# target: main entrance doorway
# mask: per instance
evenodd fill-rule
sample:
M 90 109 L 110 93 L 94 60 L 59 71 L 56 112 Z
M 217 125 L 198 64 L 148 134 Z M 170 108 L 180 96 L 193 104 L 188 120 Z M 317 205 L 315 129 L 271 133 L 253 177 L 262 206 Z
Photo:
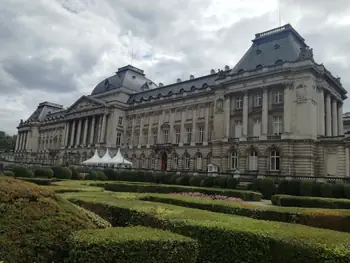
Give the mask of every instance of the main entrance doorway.
M 167 153 L 165 152 L 164 151 L 161 155 L 161 159 L 160 168 L 162 171 L 166 171 L 167 169 Z

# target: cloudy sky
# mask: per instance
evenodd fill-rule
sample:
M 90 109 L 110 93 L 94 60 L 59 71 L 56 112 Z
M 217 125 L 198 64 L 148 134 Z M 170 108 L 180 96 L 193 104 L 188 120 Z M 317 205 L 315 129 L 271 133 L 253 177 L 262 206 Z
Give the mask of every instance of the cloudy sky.
M 143 0 L 136 1 L 122 0 L 1 0 L 0 11 L 0 129 L 12 134 L 16 132 L 16 126 L 21 118 L 26 119 L 35 109 L 39 102 L 50 101 L 68 106 L 83 94 L 89 94 L 98 82 L 111 75 L 120 67 L 130 63 L 133 54 L 132 64 L 143 69 L 149 78 L 156 82 L 171 83 L 178 77 L 185 79 L 192 73 L 196 76 L 209 73 L 210 69 L 223 68 L 226 64 L 233 67 L 249 47 L 255 34 L 279 26 L 280 19 L 282 24 L 291 23 L 313 49 L 317 62 L 322 63 L 335 75 L 342 77 L 343 84 L 346 89 L 350 88 L 350 0 L 281 0 L 279 5 L 277 0 Z M 344 109 L 350 111 L 350 102 L 346 102 Z

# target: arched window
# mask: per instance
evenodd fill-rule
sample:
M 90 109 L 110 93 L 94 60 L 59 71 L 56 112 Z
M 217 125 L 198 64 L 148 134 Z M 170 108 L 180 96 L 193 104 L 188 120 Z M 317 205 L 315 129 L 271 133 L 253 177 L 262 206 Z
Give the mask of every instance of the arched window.
M 273 171 L 279 171 L 280 169 L 280 154 L 278 150 L 272 150 L 270 154 L 270 170 Z
M 195 157 L 195 161 L 194 166 L 196 170 L 201 170 L 202 168 L 202 155 L 201 153 L 197 153 Z
M 239 165 L 238 164 L 238 152 L 236 151 L 232 151 L 229 157 L 230 170 L 231 169 L 238 169 Z
M 172 160 L 172 168 L 174 169 L 178 169 L 179 159 L 178 155 L 176 154 L 174 154 Z
M 208 153 L 207 158 L 207 165 L 212 163 L 212 153 L 210 153 L 212 152 Z
M 278 60 L 274 63 L 277 65 L 282 65 L 283 63 L 283 61 L 279 59 L 280 60 Z
M 121 134 L 119 131 L 117 134 L 116 142 L 116 146 L 120 146 L 121 144 Z
M 262 69 L 264 67 L 260 64 L 256 66 L 256 69 Z
M 248 158 L 248 166 L 249 164 L 248 169 L 250 171 L 257 171 L 258 169 L 258 155 L 257 151 L 253 150 L 252 150 L 249 155 Z
M 240 69 L 238 72 L 238 74 L 240 74 L 244 73 L 244 69 Z
M 190 157 L 187 153 L 185 156 L 184 154 L 183 160 L 184 165 L 183 163 L 184 170 L 185 169 L 190 169 Z

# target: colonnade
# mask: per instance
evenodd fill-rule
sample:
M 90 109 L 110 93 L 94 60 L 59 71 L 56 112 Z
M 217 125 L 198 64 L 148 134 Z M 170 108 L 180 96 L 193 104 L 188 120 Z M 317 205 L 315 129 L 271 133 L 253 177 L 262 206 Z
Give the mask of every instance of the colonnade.
M 26 150 L 27 148 L 27 144 L 29 133 L 29 131 L 22 131 L 24 132 L 19 132 L 17 136 L 16 141 L 15 151 L 19 151 Z

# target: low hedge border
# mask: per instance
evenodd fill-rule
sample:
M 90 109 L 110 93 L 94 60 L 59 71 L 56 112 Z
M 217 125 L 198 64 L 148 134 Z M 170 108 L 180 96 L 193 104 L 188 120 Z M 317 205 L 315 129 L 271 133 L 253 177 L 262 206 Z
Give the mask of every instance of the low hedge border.
M 195 263 L 197 258 L 198 250 L 197 242 L 187 237 L 161 230 L 143 227 L 137 227 L 115 228 L 110 228 L 98 230 L 84 230 L 74 233 L 70 239 L 71 247 L 70 245 L 69 262 L 84 263 L 90 263 L 101 262 L 102 257 L 105 263 L 119 262 L 138 263 L 162 263 L 166 262 L 171 263 Z
M 100 194 L 85 200 L 75 197 L 73 202 L 97 213 L 102 217 L 108 217 L 116 225 L 141 225 L 168 230 L 175 233 L 193 238 L 199 242 L 199 252 L 197 262 L 215 263 L 220 262 L 244 262 L 277 263 L 283 262 L 294 263 L 328 263 L 331 258 L 333 263 L 348 263 L 350 259 L 350 251 L 348 245 L 350 241 L 350 234 L 336 231 L 318 229 L 300 225 L 293 225 L 286 223 L 264 221 L 243 217 L 226 215 L 200 210 L 136 200 L 113 200 Z
M 304 197 L 285 195 L 275 195 L 271 197 L 271 201 L 273 205 L 279 206 L 292 207 L 302 207 L 319 208 L 342 209 L 350 209 L 350 200 L 346 199 L 327 198 L 315 197 Z
M 163 193 L 186 192 L 199 192 L 204 194 L 213 195 L 220 195 L 239 198 L 245 201 L 260 201 L 263 196 L 259 193 L 250 191 L 225 189 L 205 188 L 199 187 L 177 186 L 172 185 L 152 184 L 132 183 L 120 182 L 115 183 L 108 183 L 104 184 L 104 189 L 108 191 L 121 192 L 128 192 L 151 193 Z
M 234 202 L 214 200 L 207 200 L 196 197 L 190 197 L 174 196 L 162 194 L 151 195 L 141 196 L 139 200 L 177 205 L 191 208 L 195 208 L 215 212 L 236 215 L 248 217 L 260 220 L 265 220 L 300 224 L 318 228 L 329 229 L 344 232 L 350 232 L 350 211 L 338 210 L 315 209 L 301 208 L 292 208 L 255 206 L 235 203 Z

